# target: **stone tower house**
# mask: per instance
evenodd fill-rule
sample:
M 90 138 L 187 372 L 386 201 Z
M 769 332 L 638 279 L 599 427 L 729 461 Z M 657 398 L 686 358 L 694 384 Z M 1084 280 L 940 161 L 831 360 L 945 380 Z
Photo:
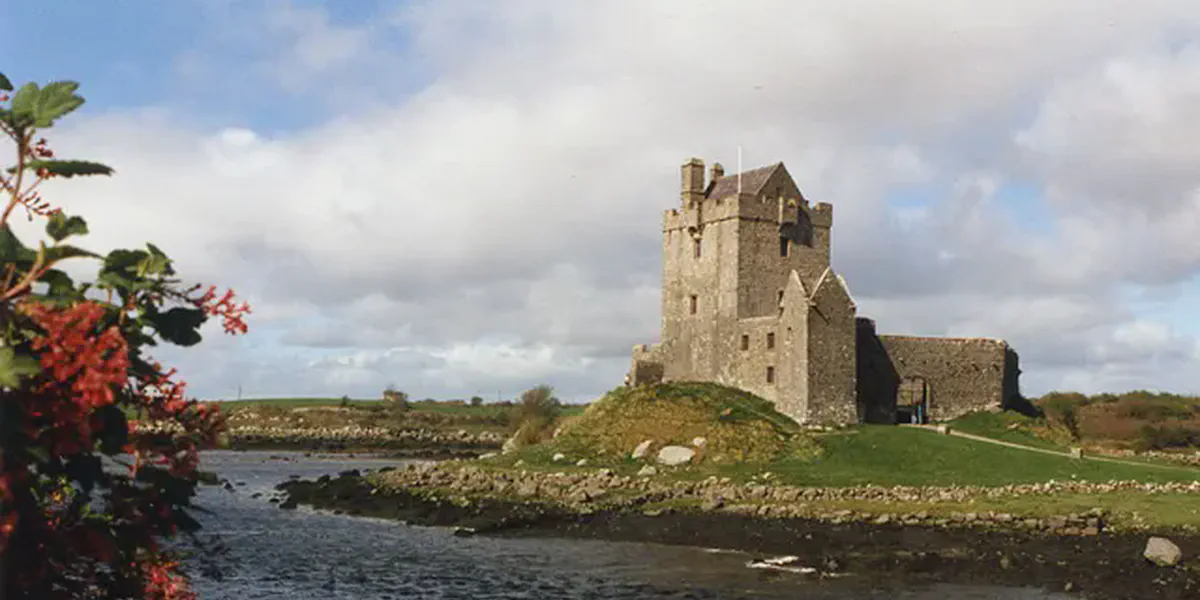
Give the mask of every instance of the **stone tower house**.
M 894 362 L 884 348 L 888 340 L 875 335 L 873 322 L 857 318 L 855 305 L 845 281 L 831 268 L 830 248 L 833 213 L 830 203 L 809 204 L 782 163 L 727 176 L 720 164 L 714 164 L 706 179 L 704 162 L 694 157 L 682 166 L 681 207 L 664 213 L 661 343 L 635 347 L 628 382 L 636 385 L 667 381 L 711 381 L 743 389 L 776 403 L 778 410 L 802 423 L 840 424 L 869 420 L 891 421 L 915 378 L 920 380 L 922 414 L 948 418 L 977 404 L 998 404 L 1015 390 L 999 390 L 984 400 L 947 397 L 937 411 L 931 411 L 930 381 L 961 380 L 959 348 L 937 338 L 904 338 L 904 347 L 932 357 L 916 376 Z M 972 340 L 996 346 L 1002 364 L 1011 356 L 1013 371 L 1016 357 L 1002 341 Z M 971 357 L 972 363 L 993 361 L 997 354 L 986 349 Z M 939 359 L 950 356 L 946 366 Z

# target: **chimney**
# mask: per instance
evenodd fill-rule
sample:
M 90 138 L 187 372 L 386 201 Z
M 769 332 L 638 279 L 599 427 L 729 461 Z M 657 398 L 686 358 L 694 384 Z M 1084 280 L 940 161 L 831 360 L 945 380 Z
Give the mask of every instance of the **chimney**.
M 682 179 L 681 196 L 682 203 L 685 207 L 702 200 L 704 192 L 704 162 L 698 158 L 692 158 L 681 166 Z
M 724 170 L 723 166 L 719 163 L 713 163 L 710 168 L 710 184 L 720 178 L 724 176 Z

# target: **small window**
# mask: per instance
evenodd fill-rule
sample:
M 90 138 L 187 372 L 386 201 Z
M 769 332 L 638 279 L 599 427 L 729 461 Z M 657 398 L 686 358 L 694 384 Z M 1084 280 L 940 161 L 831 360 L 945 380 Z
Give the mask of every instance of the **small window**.
M 697 238 L 693 242 L 694 258 L 701 258 L 701 240 Z
M 786 237 L 780 236 L 780 244 L 779 251 L 781 257 L 789 257 L 789 252 L 790 240 Z
M 766 339 L 766 343 L 767 349 L 773 349 L 775 346 L 775 336 L 774 332 L 768 332 Z
M 743 334 L 741 337 L 741 350 L 745 351 L 749 349 L 750 337 L 749 335 Z
M 777 294 L 777 302 L 778 314 L 782 316 L 784 312 L 784 307 L 783 303 L 784 295 L 784 290 L 779 290 Z
M 769 365 L 766 369 L 766 382 L 769 384 L 774 383 L 774 378 L 775 376 L 774 367 Z
M 693 315 L 697 313 L 698 307 L 698 299 L 697 295 L 690 295 L 690 313 Z

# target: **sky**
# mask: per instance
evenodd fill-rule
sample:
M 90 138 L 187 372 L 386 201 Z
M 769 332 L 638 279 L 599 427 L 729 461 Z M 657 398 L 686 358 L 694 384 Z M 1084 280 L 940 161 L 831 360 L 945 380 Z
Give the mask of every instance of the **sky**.
M 115 177 L 51 182 L 43 197 L 89 220 L 91 250 L 158 244 L 188 281 L 233 288 L 253 305 L 248 336 L 229 337 L 213 322 L 201 346 L 156 349 L 156 357 L 178 368 L 199 398 L 307 396 L 377 397 L 390 384 L 417 398 L 513 397 L 533 385 L 550 384 L 567 401 L 587 401 L 620 384 L 633 345 L 658 341 L 662 211 L 679 205 L 679 165 L 693 156 L 735 168 L 738 145 L 746 168 L 783 161 L 808 199 L 834 204 L 833 261 L 865 314 L 885 333 L 1005 338 L 1021 354 L 1022 392 L 1156 390 L 1200 394 L 1200 6 L 1189 0 L 1074 0 L 985 3 L 950 0 L 561 1 L 551 0 L 314 2 L 209 0 L 0 2 L 0 69 L 15 82 L 77 80 L 88 103 L 47 136 L 60 157 L 103 161 L 117 169 Z

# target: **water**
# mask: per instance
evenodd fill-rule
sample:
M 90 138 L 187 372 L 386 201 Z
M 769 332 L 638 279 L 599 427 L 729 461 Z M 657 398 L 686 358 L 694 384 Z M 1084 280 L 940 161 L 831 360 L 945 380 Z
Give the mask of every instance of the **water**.
M 205 573 L 199 564 L 192 564 L 193 584 L 202 599 L 261 599 L 330 600 L 347 599 L 510 599 L 781 598 L 848 599 L 845 591 L 814 589 L 804 575 L 772 574 L 746 567 L 749 555 L 656 545 L 583 540 L 458 538 L 445 529 L 410 527 L 387 521 L 319 513 L 303 508 L 289 512 L 269 502 L 274 486 L 293 475 L 309 478 L 353 468 L 376 468 L 401 462 L 370 459 L 306 458 L 297 453 L 269 452 L 206 452 L 203 466 L 234 482 L 246 482 L 232 492 L 208 485 L 201 490 L 197 503 L 215 514 L 198 514 L 206 536 L 216 534 L 228 549 L 209 560 L 216 572 Z M 1057 597 L 1033 590 L 941 586 L 898 593 L 855 594 L 854 598 L 920 600 L 955 598 L 967 600 L 1043 600 Z M 285 456 L 294 460 L 280 461 L 271 456 Z

